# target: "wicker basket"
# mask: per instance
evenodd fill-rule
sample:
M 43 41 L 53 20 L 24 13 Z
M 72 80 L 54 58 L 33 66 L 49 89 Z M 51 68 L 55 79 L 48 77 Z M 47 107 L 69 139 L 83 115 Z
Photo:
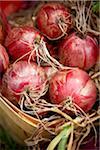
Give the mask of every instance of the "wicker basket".
M 24 140 L 28 138 L 29 136 L 33 134 L 37 127 L 37 125 L 39 122 L 38 120 L 26 114 L 21 111 L 15 106 L 5 98 L 1 96 L 0 97 L 0 125 L 4 128 L 7 133 L 9 133 L 16 142 L 22 145 L 25 145 Z

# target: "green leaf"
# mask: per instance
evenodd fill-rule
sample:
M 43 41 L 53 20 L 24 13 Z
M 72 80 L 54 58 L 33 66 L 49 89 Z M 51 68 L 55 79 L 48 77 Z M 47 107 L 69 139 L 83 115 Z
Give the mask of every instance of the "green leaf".
M 56 146 L 58 145 L 58 143 L 61 141 L 61 145 L 59 145 L 59 147 L 58 147 L 59 148 L 59 147 L 62 147 L 63 148 L 65 146 L 65 142 L 67 142 L 67 139 L 66 138 L 68 138 L 69 135 L 71 131 L 71 126 L 67 126 L 63 128 L 63 130 L 50 143 L 48 147 L 47 150 L 54 150 Z M 60 150 L 64 150 L 64 149 L 60 149 Z M 63 139 L 64 141 L 61 141 Z M 63 139 L 64 138 L 64 139 Z M 66 139 L 66 140 L 65 139 Z M 58 149 L 59 150 L 59 149 Z
M 66 148 L 66 144 L 68 140 L 68 136 L 64 136 L 59 143 L 57 150 L 65 150 Z
M 93 5 L 92 9 L 94 13 L 98 13 L 99 11 L 100 6 L 100 2 L 98 1 L 99 2 L 95 2 Z

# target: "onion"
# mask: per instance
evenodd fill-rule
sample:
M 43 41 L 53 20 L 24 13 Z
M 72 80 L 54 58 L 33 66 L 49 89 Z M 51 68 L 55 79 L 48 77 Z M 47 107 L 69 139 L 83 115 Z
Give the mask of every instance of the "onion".
M 86 144 L 83 144 L 81 145 L 80 150 L 97 150 L 99 147 L 97 148 L 97 144 L 99 144 L 99 137 L 98 136 L 97 143 L 95 144 L 95 139 L 94 136 L 91 134 L 90 137 L 87 138 L 84 143 Z M 85 142 L 86 142 L 86 143 Z M 99 145 L 98 146 L 99 146 Z
M 1 81 L 3 73 L 4 73 L 7 68 L 9 64 L 9 58 L 5 48 L 0 44 L 0 84 L 1 86 Z
M 86 70 L 90 69 L 96 62 L 98 54 L 98 46 L 96 42 L 93 38 L 88 35 L 84 38 L 83 39 L 79 37 L 79 36 L 74 33 L 75 34 L 70 35 L 70 36 L 65 38 L 60 44 L 58 52 L 59 58 L 61 63 L 68 66 L 76 66 Z
M 44 66 L 46 67 L 43 67 L 48 78 L 50 78 L 58 71 L 53 68 L 54 67 L 48 66 Z
M 1 18 L 7 33 L 7 36 L 5 40 L 5 45 L 8 50 L 9 54 L 12 58 L 14 60 L 16 60 L 16 62 L 23 59 L 25 60 L 29 59 L 28 60 L 29 63 L 31 60 L 35 61 L 37 60 L 38 65 L 41 65 L 41 61 L 43 61 L 56 68 L 62 68 L 63 66 L 55 59 L 50 55 L 46 46 L 46 43 L 43 36 L 32 27 L 28 26 L 18 27 L 16 27 L 12 29 L 11 28 L 10 24 L 9 24 L 7 19 L 5 15 L 1 9 L 0 14 Z
M 36 22 L 37 26 L 42 33 L 49 39 L 52 40 L 56 40 L 60 38 L 66 34 L 69 30 L 71 26 L 72 22 L 71 15 L 69 12 L 68 8 L 66 8 L 63 4 L 55 2 L 51 2 L 51 3 L 44 4 L 39 10 L 37 14 Z
M 94 83 L 90 78 L 88 74 L 84 71 L 80 69 L 76 68 L 68 71 L 64 70 L 59 71 L 55 74 L 52 77 L 50 81 L 49 93 L 52 104 L 53 103 L 59 104 L 66 101 L 66 104 L 68 99 L 69 101 L 69 99 L 84 111 L 87 112 L 90 110 L 96 101 L 96 87 Z
M 15 27 L 11 29 L 11 25 L 10 25 L 4 12 L 1 8 L 0 10 L 0 16 L 2 20 L 2 23 L 5 29 L 5 31 L 7 35 L 5 41 L 5 45 L 7 49 L 10 56 L 11 56 L 12 60 L 16 60 L 20 58 L 20 59 L 24 59 L 24 60 L 28 59 L 31 54 L 32 54 L 32 59 L 35 60 L 36 55 L 36 45 L 39 44 L 40 41 L 42 37 L 40 35 L 33 27 L 27 26 L 19 27 Z M 31 50 L 35 49 L 34 51 Z
M 62 66 L 59 62 L 50 55 L 48 50 L 46 46 L 46 43 L 43 36 L 32 27 L 20 27 L 18 28 L 16 27 L 11 30 L 9 30 L 8 34 L 5 41 L 5 45 L 8 50 L 9 54 L 13 60 L 16 60 L 16 62 L 23 59 L 24 60 L 28 60 L 29 63 L 32 60 L 36 62 L 37 60 L 38 65 L 42 65 L 41 64 L 42 61 L 56 68 L 61 68 Z
M 7 98 L 14 103 L 18 102 L 19 100 L 23 95 L 26 96 L 26 100 L 28 95 L 31 99 L 36 99 L 40 97 L 38 96 L 41 96 L 45 90 L 45 89 L 47 78 L 43 68 L 38 66 L 37 64 L 33 63 L 29 63 L 26 61 L 20 61 L 15 64 L 12 64 L 6 72 L 3 77 L 2 86 L 3 86 L 2 90 L 2 94 Z
M 21 9 L 26 7 L 26 2 L 21 0 L 22 1 L 0 1 L 0 8 L 3 9 L 4 12 L 6 16 L 8 16 L 17 11 Z
M 58 55 L 57 57 L 57 51 L 58 47 L 56 45 L 52 44 L 51 44 L 48 42 L 46 42 L 46 46 L 50 54 L 53 58 L 57 59 Z
M 5 41 L 5 45 L 7 49 L 9 54 L 12 59 L 13 60 L 20 59 L 18 58 L 24 59 L 28 59 L 29 57 L 29 55 L 34 48 L 34 43 L 36 43 L 40 40 L 40 36 L 38 32 L 32 27 L 24 26 L 26 27 L 15 27 L 11 29 L 11 25 L 10 25 L 4 12 L 1 8 L 0 10 L 0 16 L 2 20 L 2 23 L 5 29 L 5 31 L 7 35 Z M 35 50 L 33 53 L 32 51 L 32 56 L 33 60 L 35 59 L 36 55 Z
M 58 58 L 58 48 L 57 45 L 55 45 L 54 43 L 50 43 L 49 41 L 44 38 L 45 44 L 46 45 L 46 48 L 51 58 L 52 57 L 55 60 L 57 61 Z M 47 61 L 42 61 L 42 63 L 41 64 L 42 66 L 51 66 L 50 63 L 48 62 L 48 60 Z M 47 58 L 47 59 L 49 59 Z
M 0 43 L 2 44 L 4 40 L 4 32 L 3 27 L 0 21 Z
M 13 28 L 9 33 L 8 31 L 8 34 L 5 41 L 5 46 L 7 47 L 9 54 L 13 60 L 15 60 L 23 56 L 23 57 L 24 60 L 29 58 L 29 55 L 34 48 L 35 44 L 39 42 L 40 42 L 40 38 L 41 38 L 40 34 L 32 27 L 20 27 L 18 28 L 17 27 Z M 34 52 L 33 51 L 32 56 L 33 60 L 37 59 L 36 58 L 36 53 Z M 24 57 L 26 55 L 27 53 L 27 57 Z

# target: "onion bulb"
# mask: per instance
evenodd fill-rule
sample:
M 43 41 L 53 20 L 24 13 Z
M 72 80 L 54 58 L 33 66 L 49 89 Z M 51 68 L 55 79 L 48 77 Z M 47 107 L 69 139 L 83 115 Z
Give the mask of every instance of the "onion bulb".
M 52 40 L 56 40 L 60 38 L 66 34 L 67 32 L 68 34 L 69 28 L 70 30 L 72 24 L 72 20 L 71 15 L 68 9 L 69 8 L 67 8 L 62 4 L 57 2 L 55 3 L 56 2 L 52 2 L 50 3 L 44 4 L 39 10 L 37 14 L 36 21 L 37 26 L 42 33 L 49 39 Z
M 87 70 L 91 68 L 96 62 L 98 54 L 98 46 L 96 42 L 92 37 L 88 35 L 84 38 L 83 39 L 79 37 L 79 36 L 74 33 L 75 34 L 70 35 L 70 36 L 65 38 L 60 44 L 58 52 L 60 63 L 61 63 L 67 66 L 79 67 L 79 68 Z
M 50 81 L 49 93 L 50 97 L 52 103 L 59 104 L 66 101 L 70 99 L 72 101 L 73 105 L 74 103 L 84 111 L 87 112 L 90 110 L 96 101 L 96 88 L 95 84 L 90 78 L 88 74 L 84 71 L 80 69 L 76 68 L 75 68 L 68 71 L 64 70 L 59 71 L 53 75 Z
M 9 63 L 9 57 L 7 53 L 5 48 L 0 44 L 0 45 L 0 85 L 2 81 L 1 80 L 2 80 L 2 76 L 5 71 L 8 67 Z
M 7 48 L 10 55 L 13 60 L 15 60 L 21 57 L 23 57 L 24 61 L 26 59 L 28 59 L 29 55 L 34 48 L 34 45 L 37 41 L 37 44 L 40 40 L 40 36 L 38 32 L 32 27 L 20 27 L 18 28 L 17 27 L 13 28 L 9 33 L 8 31 L 8 34 L 5 41 L 5 45 Z M 33 60 L 35 59 L 36 55 L 36 54 L 34 51 L 32 55 Z
M 31 97 L 31 99 L 35 99 L 42 95 L 45 90 L 46 83 L 47 79 L 45 72 L 43 68 L 38 66 L 36 63 L 29 63 L 26 61 L 20 61 L 16 63 L 11 65 L 7 70 L 3 77 L 2 84 L 3 84 L 2 93 L 4 96 L 14 103 L 20 102 L 19 101 L 20 99 L 23 95 L 26 96 L 25 98 L 27 99 L 27 96 Z

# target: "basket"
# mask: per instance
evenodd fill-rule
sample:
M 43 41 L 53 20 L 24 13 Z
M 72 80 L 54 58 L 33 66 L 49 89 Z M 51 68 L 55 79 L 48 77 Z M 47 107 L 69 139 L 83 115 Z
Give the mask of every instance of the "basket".
M 5 98 L 0 95 L 0 124 L 7 132 L 18 144 L 25 145 L 25 144 L 24 140 L 31 136 L 35 131 L 37 127 L 37 125 L 39 122 L 38 120 L 24 113 L 15 106 L 9 101 Z

